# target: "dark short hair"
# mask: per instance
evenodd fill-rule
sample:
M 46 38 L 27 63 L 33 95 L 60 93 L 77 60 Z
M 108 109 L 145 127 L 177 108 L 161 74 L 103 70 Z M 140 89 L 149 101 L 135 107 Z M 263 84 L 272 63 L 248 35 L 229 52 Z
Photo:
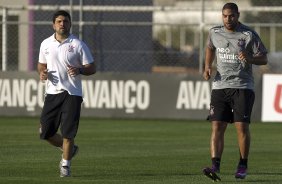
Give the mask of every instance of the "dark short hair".
M 238 13 L 239 13 L 238 6 L 234 3 L 227 3 L 223 6 L 222 11 L 226 9 L 230 9 L 236 11 Z
M 55 19 L 59 16 L 61 16 L 68 17 L 71 22 L 71 17 L 69 13 L 67 11 L 61 10 L 59 10 L 53 14 L 53 18 L 52 19 L 53 23 L 55 23 Z

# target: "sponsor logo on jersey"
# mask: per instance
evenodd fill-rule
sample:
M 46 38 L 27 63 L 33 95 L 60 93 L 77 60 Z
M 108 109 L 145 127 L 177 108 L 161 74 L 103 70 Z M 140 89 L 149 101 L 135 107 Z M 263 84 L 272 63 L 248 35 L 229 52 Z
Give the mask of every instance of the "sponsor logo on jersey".
M 226 63 L 237 63 L 238 61 L 238 54 L 231 53 L 230 49 L 228 48 L 217 48 L 217 50 L 218 56 L 221 62 Z

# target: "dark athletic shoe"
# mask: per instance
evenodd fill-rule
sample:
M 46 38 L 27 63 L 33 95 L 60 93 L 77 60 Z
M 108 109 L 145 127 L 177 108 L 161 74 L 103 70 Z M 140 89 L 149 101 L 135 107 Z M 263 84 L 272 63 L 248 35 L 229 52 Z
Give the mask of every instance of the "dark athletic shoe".
M 219 169 L 217 169 L 214 167 L 211 168 L 207 167 L 202 170 L 204 175 L 209 178 L 213 181 L 215 182 L 220 181 L 221 181 L 220 177 L 216 174 L 219 173 Z
M 245 178 L 247 175 L 247 167 L 243 166 L 238 166 L 237 170 L 235 174 L 235 178 L 238 179 L 245 179 Z

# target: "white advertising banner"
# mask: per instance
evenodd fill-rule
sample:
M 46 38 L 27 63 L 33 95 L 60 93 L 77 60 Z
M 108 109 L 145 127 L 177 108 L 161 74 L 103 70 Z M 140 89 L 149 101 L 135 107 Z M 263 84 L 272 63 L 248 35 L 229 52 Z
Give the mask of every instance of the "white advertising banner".
M 264 74 L 263 77 L 263 84 L 262 105 L 262 121 L 265 122 L 282 122 L 282 75 L 278 74 Z

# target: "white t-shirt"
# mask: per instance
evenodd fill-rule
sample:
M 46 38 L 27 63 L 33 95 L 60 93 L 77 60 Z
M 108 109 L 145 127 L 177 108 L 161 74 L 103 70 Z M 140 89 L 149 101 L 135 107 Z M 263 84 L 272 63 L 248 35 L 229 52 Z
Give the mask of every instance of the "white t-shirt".
M 77 75 L 73 77 L 67 74 L 67 66 L 72 66 L 80 68 L 83 66 L 81 65 L 89 64 L 95 62 L 89 49 L 84 42 L 80 40 L 72 34 L 62 43 L 58 42 L 55 38 L 55 34 L 46 39 L 41 43 L 39 55 L 39 63 L 47 64 L 48 78 L 46 84 L 46 94 L 57 94 L 67 90 L 70 95 L 82 96 L 82 90 L 81 75 Z

